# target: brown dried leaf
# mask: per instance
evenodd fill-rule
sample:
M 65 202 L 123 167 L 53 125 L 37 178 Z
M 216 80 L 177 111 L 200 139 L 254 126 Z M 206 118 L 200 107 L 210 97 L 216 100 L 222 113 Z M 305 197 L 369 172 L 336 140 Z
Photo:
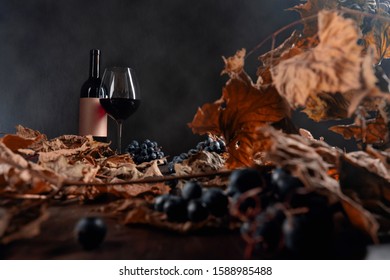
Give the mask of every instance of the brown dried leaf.
M 23 149 L 28 147 L 35 142 L 31 139 L 26 139 L 16 135 L 10 135 L 8 134 L 1 138 L 0 141 L 12 151 L 15 152 L 19 149 Z
M 345 139 L 349 139 L 353 138 L 358 141 L 368 144 L 376 144 L 383 145 L 389 142 L 389 128 L 390 106 L 384 101 L 379 108 L 378 112 L 376 117 L 371 119 L 366 120 L 363 112 L 359 112 L 356 117 L 354 123 L 349 125 L 339 125 L 330 127 L 329 129 L 334 132 L 341 134 Z
M 69 163 L 67 159 L 63 156 L 51 161 L 45 163 L 41 163 L 41 167 L 52 171 L 60 175 L 68 180 L 74 180 L 78 181 L 89 182 L 93 181 L 97 174 L 99 170 L 100 166 L 94 166 L 80 162 L 73 163 L 73 164 Z
M 390 170 L 378 159 L 372 157 L 368 154 L 362 151 L 352 152 L 340 157 L 339 164 L 340 184 L 342 191 L 348 194 L 349 191 L 356 193 L 361 201 L 368 200 L 376 200 L 388 203 L 390 203 Z
M 147 193 L 156 196 L 164 194 L 169 193 L 170 189 L 169 186 L 163 183 L 156 183 L 152 184 L 134 184 L 114 185 L 108 188 L 107 187 L 109 193 L 113 194 L 119 197 L 126 198 L 134 197 L 146 194 Z M 116 179 L 115 179 L 110 182 L 112 183 L 117 182 L 121 182 L 124 180 Z
M 229 168 L 233 168 L 243 166 L 250 166 L 253 162 L 253 144 L 256 138 L 256 129 L 261 126 L 276 122 L 288 117 L 289 111 L 285 103 L 274 88 L 270 86 L 266 87 L 256 87 L 246 73 L 242 72 L 239 77 L 229 80 L 223 90 L 222 97 L 212 104 L 206 104 L 199 108 L 193 120 L 189 125 L 194 133 L 202 134 L 209 133 L 223 137 L 226 141 L 229 154 L 226 164 Z
M 307 0 L 305 3 L 295 6 L 292 8 L 290 8 L 290 10 L 294 10 L 300 13 L 302 19 L 310 18 L 311 17 L 316 15 L 322 10 L 329 10 L 337 8 L 339 5 L 339 1 L 337 0 L 329 0 L 325 1 L 319 0 Z M 318 33 L 317 25 L 312 21 L 305 21 L 304 24 L 304 34 L 307 36 L 313 36 Z
M 379 224 L 375 218 L 370 212 L 365 209 L 358 203 L 348 197 L 349 196 L 339 195 L 343 207 L 349 219 L 354 226 L 360 229 L 368 234 L 372 239 L 375 244 L 379 242 L 378 238 L 378 234 Z
M 298 31 L 294 31 L 290 37 L 285 40 L 282 44 L 270 51 L 266 53 L 261 55 L 258 59 L 262 62 L 262 65 L 258 68 L 257 73 L 258 77 L 257 84 L 259 85 L 272 84 L 272 77 L 270 69 L 276 65 L 281 61 L 290 58 L 303 52 L 305 48 L 302 44 L 302 40 L 301 35 Z
M 225 161 L 223 157 L 217 153 L 204 151 L 201 151 L 196 154 L 185 160 L 181 163 L 175 164 L 175 175 L 198 174 L 205 173 L 219 170 L 224 167 Z
M 285 167 L 295 176 L 301 180 L 307 188 L 326 188 L 333 191 L 338 190 L 338 182 L 329 175 L 328 171 L 336 167 L 335 165 L 338 155 L 341 151 L 336 148 L 331 147 L 322 141 L 314 140 L 298 135 L 287 135 L 270 127 L 259 128 L 258 136 L 261 147 L 257 149 L 262 150 L 266 153 L 266 158 L 276 165 Z
M 365 43 L 367 48 L 371 47 L 375 49 L 375 61 L 378 63 L 384 59 L 390 58 L 390 23 L 384 21 L 380 19 L 372 19 L 371 24 L 372 28 L 370 32 L 366 33 L 364 36 Z
M 6 244 L 16 240 L 30 238 L 37 236 L 40 232 L 40 228 L 41 224 L 49 218 L 49 213 L 45 204 L 43 204 L 37 207 L 29 208 L 20 210 L 17 206 L 12 209 L 7 209 L 8 213 L 1 213 L 4 215 L 0 217 L 0 224 L 4 228 L 0 228 L 0 237 L 1 243 Z
M 390 176 L 389 169 L 378 159 L 373 158 L 365 152 L 360 151 L 340 156 L 339 165 L 340 183 L 341 191 L 367 209 L 381 218 L 381 220 L 387 220 L 387 224 L 390 220 L 390 214 L 383 216 L 383 208 L 378 208 L 378 205 L 388 205 L 390 201 Z M 378 230 L 379 226 L 378 224 L 373 226 L 373 231 Z M 382 221 L 380 230 L 389 230 L 389 228 L 382 228 Z M 359 219 L 358 215 L 354 215 L 355 219 Z
M 282 61 L 272 69 L 273 80 L 277 89 L 286 99 L 293 108 L 307 105 L 310 100 L 308 111 L 314 112 L 309 116 L 317 120 L 322 119 L 343 117 L 352 111 L 349 106 L 352 102 L 356 108 L 357 104 L 350 99 L 356 98 L 362 99 L 376 90 L 376 78 L 372 69 L 372 52 L 368 52 L 364 57 L 362 54 L 363 48 L 356 43 L 359 38 L 359 31 L 353 19 L 346 19 L 334 12 L 322 11 L 319 15 L 319 45 L 303 53 Z M 330 99 L 329 94 L 337 95 Z M 351 95 L 351 91 L 360 93 Z M 339 104 L 341 99 L 341 108 Z
M 246 55 L 246 49 L 242 49 L 237 51 L 235 55 L 227 58 L 226 59 L 223 55 L 222 57 L 224 61 L 225 65 L 225 67 L 221 73 L 221 75 L 226 74 L 227 74 L 231 77 L 233 77 L 237 76 L 243 71 L 245 55 Z
M 35 139 L 38 137 L 42 138 L 47 140 L 45 135 L 42 134 L 38 131 L 26 127 L 20 126 L 22 125 L 17 125 L 16 128 L 16 135 L 26 139 Z
M 360 121 L 354 123 L 349 125 L 341 125 L 333 126 L 329 128 L 332 131 L 342 135 L 345 139 L 349 139 L 353 138 L 358 141 L 362 141 L 368 144 L 381 144 L 388 141 L 388 135 L 387 126 L 382 116 L 379 114 L 376 118 L 367 120 L 364 127 Z
M 24 158 L 17 154 L 16 154 L 10 150 L 7 146 L 0 142 L 0 164 L 4 164 L 8 165 L 12 164 L 19 167 L 26 168 L 28 167 L 28 163 Z

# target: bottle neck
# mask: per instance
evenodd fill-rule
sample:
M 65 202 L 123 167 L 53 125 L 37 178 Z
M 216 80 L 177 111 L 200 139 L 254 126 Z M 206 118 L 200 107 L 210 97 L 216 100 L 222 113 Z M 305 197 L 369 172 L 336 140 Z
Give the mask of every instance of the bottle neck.
M 90 51 L 90 78 L 99 78 L 100 76 L 100 51 L 95 49 L 94 49 Z

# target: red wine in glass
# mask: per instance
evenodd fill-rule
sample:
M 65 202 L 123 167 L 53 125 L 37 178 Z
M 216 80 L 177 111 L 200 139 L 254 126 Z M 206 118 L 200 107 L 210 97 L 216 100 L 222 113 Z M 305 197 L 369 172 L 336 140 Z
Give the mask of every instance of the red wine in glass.
M 110 99 L 109 98 L 105 99 L 100 99 L 100 102 L 102 106 L 105 110 L 107 114 L 113 118 L 115 120 L 120 120 L 124 121 L 125 120 L 129 117 L 137 110 L 139 106 L 141 101 L 138 99 L 115 98 Z
M 139 87 L 134 70 L 128 67 L 109 67 L 111 68 L 106 68 L 103 74 L 99 92 L 100 103 L 110 117 L 116 121 L 118 130 L 118 139 L 117 152 L 121 155 L 121 148 L 122 126 L 123 122 L 137 110 L 140 104 L 140 94 Z

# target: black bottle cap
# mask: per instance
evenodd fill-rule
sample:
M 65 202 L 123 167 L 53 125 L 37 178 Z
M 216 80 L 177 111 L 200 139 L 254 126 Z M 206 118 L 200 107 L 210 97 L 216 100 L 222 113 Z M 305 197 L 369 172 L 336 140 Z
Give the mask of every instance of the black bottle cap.
M 100 50 L 98 49 L 91 49 L 90 52 L 91 55 L 100 55 Z

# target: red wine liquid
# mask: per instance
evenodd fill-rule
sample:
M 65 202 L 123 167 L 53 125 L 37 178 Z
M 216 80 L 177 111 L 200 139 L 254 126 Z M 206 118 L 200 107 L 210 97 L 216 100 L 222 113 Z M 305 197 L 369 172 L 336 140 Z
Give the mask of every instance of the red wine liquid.
M 117 98 L 114 98 L 110 99 L 100 99 L 100 103 L 107 113 L 109 115 L 116 120 L 122 121 L 126 119 L 135 112 L 138 108 L 140 104 L 140 100 L 136 99 Z

